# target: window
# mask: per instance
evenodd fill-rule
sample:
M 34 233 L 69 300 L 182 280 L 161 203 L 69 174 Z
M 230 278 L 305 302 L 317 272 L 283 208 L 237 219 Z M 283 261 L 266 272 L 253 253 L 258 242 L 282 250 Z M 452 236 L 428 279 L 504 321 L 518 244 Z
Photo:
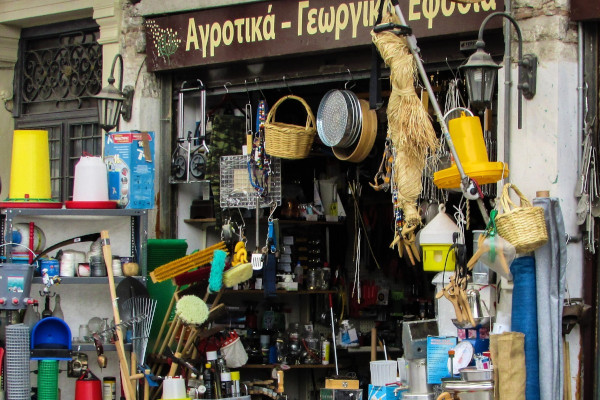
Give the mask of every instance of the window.
M 99 126 L 95 99 L 91 97 L 100 91 L 102 80 L 102 47 L 98 44 L 99 28 L 92 20 L 84 20 L 22 30 L 19 57 L 15 73 L 15 91 L 17 99 L 14 115 L 16 119 L 16 129 L 36 129 L 47 130 L 49 135 L 50 161 L 52 200 L 65 201 L 72 199 L 72 194 L 74 167 L 81 156 L 85 154 L 100 156 L 102 151 L 102 132 Z

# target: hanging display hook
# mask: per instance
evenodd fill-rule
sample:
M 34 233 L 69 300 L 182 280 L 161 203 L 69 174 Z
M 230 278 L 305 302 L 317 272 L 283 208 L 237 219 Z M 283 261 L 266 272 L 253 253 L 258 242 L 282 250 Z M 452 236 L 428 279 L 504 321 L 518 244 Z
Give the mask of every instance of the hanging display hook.
M 355 85 L 355 83 L 351 72 L 349 68 L 347 68 L 347 71 L 349 75 L 349 80 L 345 82 L 344 87 L 347 90 L 351 90 Z M 350 85 L 348 84 L 353 83 Z
M 262 97 L 262 99 L 266 99 L 266 98 L 263 92 L 258 83 L 259 79 L 257 76 L 254 80 L 256 86 L 258 91 L 259 91 Z
M 283 82 L 287 89 L 290 95 L 293 95 L 293 93 L 291 89 L 286 80 L 286 75 L 284 74 L 282 78 L 283 80 Z

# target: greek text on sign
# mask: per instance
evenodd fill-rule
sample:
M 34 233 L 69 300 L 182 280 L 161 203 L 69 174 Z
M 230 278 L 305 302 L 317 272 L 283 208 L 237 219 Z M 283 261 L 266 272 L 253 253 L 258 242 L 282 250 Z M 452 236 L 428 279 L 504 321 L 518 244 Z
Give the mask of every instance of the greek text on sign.
M 371 42 L 370 32 L 376 20 L 379 7 L 379 0 L 352 1 L 303 0 L 297 1 L 264 2 L 233 6 L 154 18 L 146 20 L 147 52 L 149 56 L 149 70 L 156 71 L 199 65 L 215 64 L 234 61 L 294 54 L 301 54 L 338 48 L 367 45 Z M 417 37 L 427 37 L 477 31 L 482 20 L 490 13 L 496 10 L 496 0 L 485 0 L 477 4 L 463 4 L 445 0 L 402 0 L 401 6 L 408 23 Z

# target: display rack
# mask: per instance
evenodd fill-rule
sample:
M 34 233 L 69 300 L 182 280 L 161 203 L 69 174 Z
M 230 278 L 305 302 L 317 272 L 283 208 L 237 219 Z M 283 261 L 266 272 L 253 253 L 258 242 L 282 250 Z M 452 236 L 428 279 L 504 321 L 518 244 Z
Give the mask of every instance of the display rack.
M 16 219 L 20 217 L 27 217 L 50 218 L 58 222 L 68 223 L 78 221 L 84 221 L 89 222 L 92 227 L 95 221 L 103 221 L 108 218 L 117 217 L 130 217 L 130 251 L 137 256 L 137 261 L 141 269 L 141 276 L 146 277 L 148 224 L 147 220 L 148 210 L 140 209 L 68 209 L 64 208 L 58 209 L 30 208 L 4 208 L 0 210 L 0 240 L 3 244 L 8 238 L 7 235 L 11 234 Z M 78 281 L 71 283 L 106 283 L 106 278 L 91 278 L 72 278 Z M 9 262 L 12 258 L 12 251 L 11 246 L 1 246 L 0 252 Z

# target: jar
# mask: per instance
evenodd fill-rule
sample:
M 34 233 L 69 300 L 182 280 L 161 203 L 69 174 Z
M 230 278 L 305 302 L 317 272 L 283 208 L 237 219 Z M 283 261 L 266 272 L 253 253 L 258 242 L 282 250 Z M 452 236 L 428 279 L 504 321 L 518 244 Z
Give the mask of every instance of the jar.
M 94 255 L 90 257 L 90 261 L 91 275 L 93 277 L 100 277 L 107 276 L 106 266 L 102 257 Z
M 309 290 L 315 290 L 319 289 L 319 285 L 320 277 L 319 269 L 313 267 L 308 269 L 307 275 L 305 279 L 306 283 L 306 288 Z
M 112 266 L 113 276 L 122 276 L 123 274 L 121 259 L 119 256 L 113 256 L 112 262 Z
M 328 290 L 331 277 L 331 271 L 329 267 L 325 267 L 321 269 L 321 278 L 319 281 L 319 289 L 324 290 Z

